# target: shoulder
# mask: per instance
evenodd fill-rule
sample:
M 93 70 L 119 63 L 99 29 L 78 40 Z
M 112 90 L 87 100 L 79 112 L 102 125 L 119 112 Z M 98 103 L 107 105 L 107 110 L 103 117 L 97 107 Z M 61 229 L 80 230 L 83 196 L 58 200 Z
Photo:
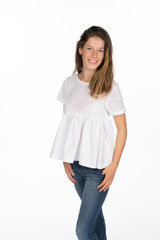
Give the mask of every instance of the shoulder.
M 70 75 L 65 78 L 63 82 L 64 84 L 65 82 L 65 86 L 66 85 L 74 81 L 75 81 L 76 75 L 74 74 L 75 75 Z
M 75 82 L 76 84 L 76 74 L 71 74 L 73 75 L 69 75 L 69 76 L 65 78 L 64 83 L 65 87 L 69 88 L 73 86 L 74 84 Z
M 70 81 L 74 80 L 75 79 L 77 75 L 76 74 L 72 74 L 72 75 L 67 76 L 65 80 Z
M 114 80 L 113 79 L 112 86 L 111 90 L 109 94 L 109 98 L 110 98 L 114 97 L 116 93 L 120 91 L 118 82 Z
M 113 80 L 112 87 L 112 91 L 120 86 L 119 85 L 117 82 L 118 81 Z

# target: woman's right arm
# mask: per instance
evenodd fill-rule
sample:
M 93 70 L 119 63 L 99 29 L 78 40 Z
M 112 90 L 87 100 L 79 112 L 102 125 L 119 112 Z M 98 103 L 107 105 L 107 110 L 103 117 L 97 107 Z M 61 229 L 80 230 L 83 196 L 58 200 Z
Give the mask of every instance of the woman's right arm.
M 72 169 L 71 164 L 66 162 L 63 162 L 64 168 L 66 173 L 68 177 L 71 181 L 71 182 L 75 184 L 76 182 L 76 180 L 71 176 L 74 175 L 74 173 Z M 65 104 L 63 104 L 63 113 L 65 109 Z

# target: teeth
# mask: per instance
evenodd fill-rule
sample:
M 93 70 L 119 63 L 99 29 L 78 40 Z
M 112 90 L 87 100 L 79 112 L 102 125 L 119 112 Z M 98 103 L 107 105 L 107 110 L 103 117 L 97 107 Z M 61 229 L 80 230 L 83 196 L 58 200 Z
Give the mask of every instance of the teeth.
M 89 60 L 90 61 L 94 63 L 95 62 L 97 61 Z

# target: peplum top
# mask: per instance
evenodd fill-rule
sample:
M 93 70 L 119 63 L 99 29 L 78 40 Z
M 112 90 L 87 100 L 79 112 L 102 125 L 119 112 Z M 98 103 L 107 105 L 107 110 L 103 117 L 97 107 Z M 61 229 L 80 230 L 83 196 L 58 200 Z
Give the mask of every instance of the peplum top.
M 114 116 L 124 114 L 126 111 L 118 83 L 114 79 L 111 92 L 105 97 L 96 99 L 90 96 L 89 83 L 80 80 L 77 73 L 66 78 L 63 82 L 57 97 L 56 99 L 64 104 L 65 104 L 65 109 L 55 136 L 50 154 L 50 158 L 60 159 L 64 162 L 72 163 L 78 160 L 80 165 L 92 168 L 96 168 L 100 169 L 104 168 L 110 164 L 112 160 L 115 144 L 115 137 L 110 116 Z

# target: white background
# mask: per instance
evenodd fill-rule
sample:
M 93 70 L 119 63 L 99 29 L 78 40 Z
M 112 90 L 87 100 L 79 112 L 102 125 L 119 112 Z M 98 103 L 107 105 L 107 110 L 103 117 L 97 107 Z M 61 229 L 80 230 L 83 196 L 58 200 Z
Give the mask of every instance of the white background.
M 61 160 L 53 159 L 49 157 L 53 141 L 63 113 L 63 104 L 55 100 L 62 83 L 67 76 L 71 75 L 74 69 L 74 57 L 76 43 L 84 30 L 93 25 L 101 26 L 107 30 L 111 37 L 113 45 L 113 55 L 115 74 L 115 80 L 119 83 L 126 109 L 128 133 L 126 145 L 121 158 L 120 164 L 103 207 L 106 221 L 108 240 L 160 240 L 159 224 L 160 220 L 160 211 L 159 204 L 160 200 L 159 175 L 160 158 L 159 154 L 160 114 L 159 83 L 160 79 L 159 68 L 160 45 L 159 22 L 160 22 L 158 0 L 136 0 L 132 1 L 122 0 L 98 0 L 79 1 L 67 0 L 52 1 L 46 0 L 11 1 L 1 0 L 0 5 L 0 240 L 52 240 L 76 240 L 75 227 L 80 204 L 80 200 L 73 185 L 67 177 Z

